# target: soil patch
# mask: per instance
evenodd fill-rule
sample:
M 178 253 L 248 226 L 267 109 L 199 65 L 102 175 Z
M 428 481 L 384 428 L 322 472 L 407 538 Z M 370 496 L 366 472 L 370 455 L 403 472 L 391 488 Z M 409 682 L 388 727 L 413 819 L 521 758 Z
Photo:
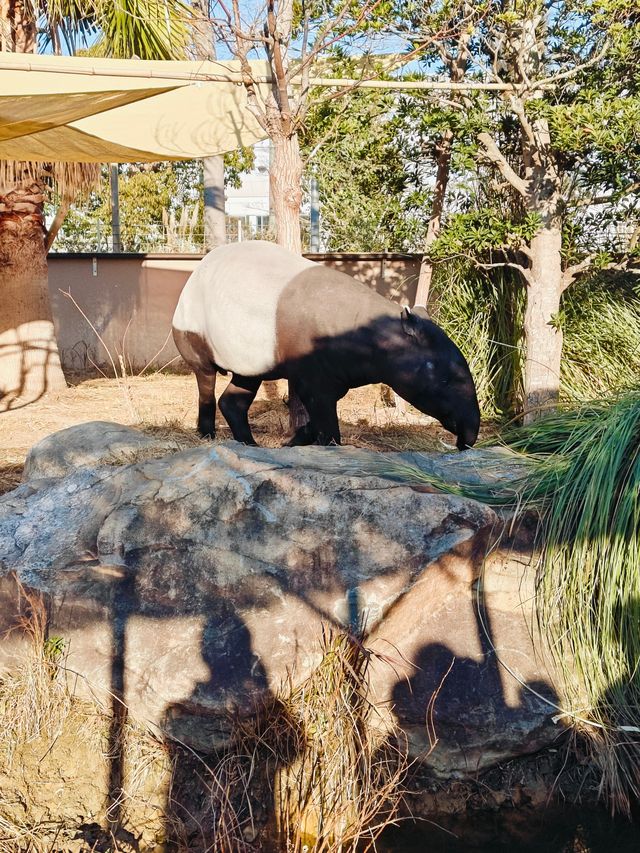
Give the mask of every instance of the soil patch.
M 149 376 L 128 378 L 126 382 L 105 378 L 78 380 L 64 391 L 48 396 L 37 402 L 0 413 L 0 494 L 10 490 L 19 484 L 25 457 L 31 446 L 52 433 L 70 426 L 93 420 L 104 420 L 134 426 L 172 438 L 181 447 L 193 446 L 201 441 L 195 430 L 197 411 L 197 393 L 194 376 L 157 373 Z M 397 450 L 450 451 L 454 449 L 454 437 L 434 421 L 406 404 L 396 405 L 395 397 L 386 386 L 375 385 L 351 390 L 338 406 L 343 443 L 383 451 Z M 264 382 L 251 409 L 250 420 L 257 442 L 263 446 L 276 447 L 283 444 L 288 433 L 287 383 L 281 382 Z M 219 413 L 217 423 L 219 440 L 228 440 L 232 435 Z M 223 393 L 227 380 L 220 377 L 217 392 Z

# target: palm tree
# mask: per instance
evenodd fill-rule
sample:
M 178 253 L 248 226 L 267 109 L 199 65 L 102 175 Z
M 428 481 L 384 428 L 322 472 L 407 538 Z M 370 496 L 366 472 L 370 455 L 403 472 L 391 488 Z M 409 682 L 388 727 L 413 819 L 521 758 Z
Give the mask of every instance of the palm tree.
M 49 297 L 46 254 L 51 241 L 44 223 L 43 208 L 46 194 L 54 185 L 62 201 L 55 228 L 60 225 L 69 204 L 78 194 L 94 187 L 100 168 L 95 164 L 64 164 L 0 161 L 0 409 L 12 408 L 38 399 L 45 393 L 66 387 L 57 346 Z M 51 0 L 26 0 L 20 3 L 0 3 L 0 50 L 35 54 L 38 48 L 38 33 L 44 33 L 44 45 L 50 45 L 55 53 L 74 53 L 77 46 L 94 42 L 89 50 L 96 55 L 122 58 L 161 59 L 184 58 L 191 37 L 190 26 L 191 8 L 179 0 Z

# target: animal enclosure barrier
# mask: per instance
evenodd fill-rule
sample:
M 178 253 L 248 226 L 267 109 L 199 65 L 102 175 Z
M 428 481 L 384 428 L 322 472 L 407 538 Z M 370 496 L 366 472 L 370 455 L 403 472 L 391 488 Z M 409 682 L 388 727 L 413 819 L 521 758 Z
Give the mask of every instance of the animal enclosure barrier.
M 95 375 L 96 367 L 109 367 L 110 361 L 104 346 L 117 358 L 122 355 L 127 370 L 138 372 L 146 367 L 182 369 L 182 364 L 171 337 L 171 321 L 182 287 L 203 255 L 144 255 L 124 254 L 52 254 L 49 258 L 49 286 L 60 353 L 64 370 L 79 374 Z M 413 305 L 420 262 L 418 255 L 376 253 L 372 254 L 318 254 L 309 257 L 359 279 L 386 297 L 404 305 Z M 78 307 L 67 297 L 64 293 L 70 293 Z

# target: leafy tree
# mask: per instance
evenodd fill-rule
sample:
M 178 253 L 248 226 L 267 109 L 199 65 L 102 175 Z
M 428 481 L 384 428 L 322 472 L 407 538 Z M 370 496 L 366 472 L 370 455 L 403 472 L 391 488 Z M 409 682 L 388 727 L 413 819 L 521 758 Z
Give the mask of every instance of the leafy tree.
M 398 110 L 398 97 L 392 93 L 361 90 L 352 94 L 348 100 L 321 100 L 311 106 L 302 136 L 302 152 L 305 159 L 307 176 L 313 175 L 318 182 L 322 221 L 323 243 L 332 251 L 413 251 L 424 239 L 424 219 L 423 210 L 428 198 L 422 171 L 408 162 L 404 122 Z M 350 76 L 348 67 L 342 73 Z
M 465 93 L 447 103 L 461 118 L 449 127 L 468 159 L 467 167 L 481 188 L 468 209 L 448 218 L 447 227 L 432 247 L 431 258 L 470 257 L 483 269 L 506 266 L 516 271 L 526 290 L 524 329 L 526 354 L 524 370 L 525 408 L 531 417 L 558 398 L 563 335 L 559 301 L 565 289 L 594 266 L 612 267 L 613 242 L 602 251 L 593 247 L 593 233 L 636 209 L 640 166 L 639 105 L 637 57 L 640 44 L 640 24 L 637 13 L 620 0 L 547 0 L 491 0 L 475 5 L 475 18 L 466 17 L 466 4 L 440 0 L 425 13 L 413 7 L 426 36 L 452 27 L 451 21 L 465 22 L 467 28 L 465 82 L 478 81 L 483 91 Z M 429 58 L 430 68 L 446 73 L 445 61 L 435 50 Z M 495 94 L 487 86 L 502 87 Z

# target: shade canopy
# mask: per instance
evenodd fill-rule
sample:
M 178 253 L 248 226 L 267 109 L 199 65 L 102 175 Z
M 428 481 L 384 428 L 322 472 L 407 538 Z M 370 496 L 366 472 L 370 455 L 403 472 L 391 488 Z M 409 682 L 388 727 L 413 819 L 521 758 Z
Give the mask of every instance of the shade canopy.
M 71 162 L 143 162 L 190 159 L 220 154 L 264 139 L 266 134 L 249 110 L 239 61 L 210 62 L 122 60 L 51 56 L 0 52 L 0 159 Z M 263 81 L 269 78 L 267 62 L 252 62 L 252 76 Z M 265 97 L 267 85 L 263 83 L 257 86 L 259 96 Z

